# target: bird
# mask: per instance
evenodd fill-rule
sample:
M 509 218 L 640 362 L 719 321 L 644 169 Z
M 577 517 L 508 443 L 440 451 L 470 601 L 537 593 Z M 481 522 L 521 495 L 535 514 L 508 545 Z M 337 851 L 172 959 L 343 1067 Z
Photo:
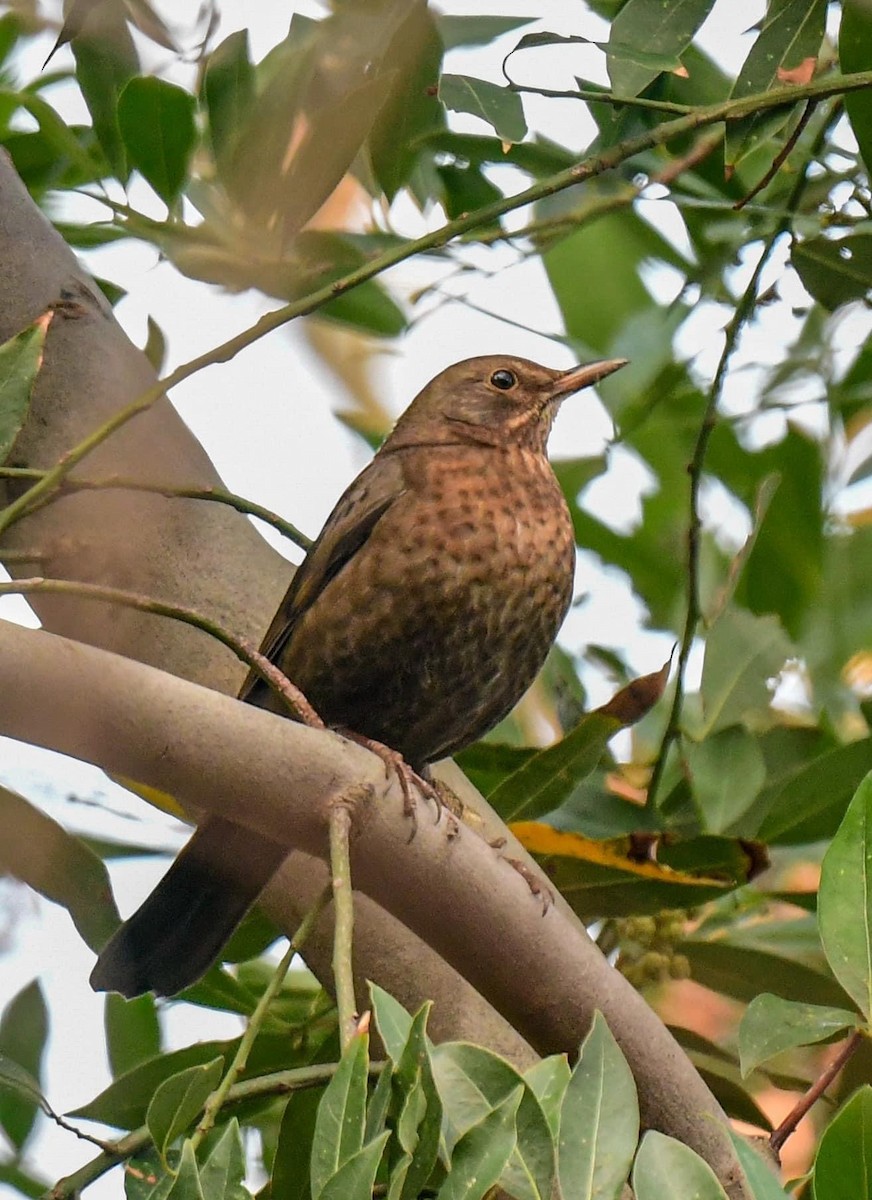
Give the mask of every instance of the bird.
M 553 421 L 563 399 L 606 378 L 626 364 L 624 358 L 607 359 L 559 370 L 511 355 L 473 356 L 444 369 L 415 397 L 369 464 L 343 493 L 296 573 L 262 643 L 262 652 L 301 690 L 326 724 L 391 748 L 418 774 L 484 736 L 510 712 L 540 670 L 565 617 L 573 593 L 575 542 L 570 512 L 545 450 Z M 289 852 L 287 847 L 222 817 L 209 816 L 201 823 L 155 890 L 104 946 L 90 977 L 93 988 L 133 997 L 148 991 L 170 996 L 191 985 L 205 972 Z M 249 672 L 239 699 L 288 716 L 285 703 L 255 671 Z

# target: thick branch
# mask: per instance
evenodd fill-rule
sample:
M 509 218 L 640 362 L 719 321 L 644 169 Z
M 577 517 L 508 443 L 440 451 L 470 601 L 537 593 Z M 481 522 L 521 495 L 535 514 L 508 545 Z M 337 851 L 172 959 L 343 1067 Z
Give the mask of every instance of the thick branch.
M 742 1196 L 721 1110 L 687 1059 L 650 1008 L 620 974 L 611 968 L 561 898 L 544 916 L 526 881 L 477 833 L 463 825 L 449 836 L 447 820 L 421 821 L 411 843 L 399 785 L 377 757 L 332 733 L 301 726 L 135 662 L 38 631 L 0 623 L 0 732 L 79 757 L 174 794 L 195 807 L 233 819 L 322 858 L 328 854 L 329 807 L 338 799 L 366 795 L 353 812 L 352 867 L 356 886 L 403 921 L 465 976 L 540 1052 L 575 1052 L 597 1008 L 604 1013 L 635 1074 L 645 1123 L 683 1140 L 707 1159 L 736 1198 Z M 516 842 L 508 852 L 548 883 Z

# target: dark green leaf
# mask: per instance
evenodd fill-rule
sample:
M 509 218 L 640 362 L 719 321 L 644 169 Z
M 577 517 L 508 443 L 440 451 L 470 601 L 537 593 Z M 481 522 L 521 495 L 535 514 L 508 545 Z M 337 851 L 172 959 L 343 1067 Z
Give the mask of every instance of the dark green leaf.
M 425 1004 L 414 1017 L 405 1046 L 392 1074 L 393 1102 L 391 1106 L 391 1123 L 401 1152 L 392 1172 L 392 1187 L 397 1200 L 413 1200 L 426 1185 L 437 1159 L 442 1123 L 442 1106 L 434 1079 L 426 1031 L 430 1005 Z
M 23 881 L 50 900 L 66 908 L 77 930 L 91 949 L 99 950 L 120 923 L 105 866 L 96 855 L 54 821 L 16 794 L 0 786 L 0 820 L 4 833 L 0 846 L 0 868 Z
M 632 1184 L 636 1200 L 662 1200 L 666 1197 L 691 1197 L 695 1200 L 727 1200 L 727 1196 L 710 1167 L 690 1147 L 651 1129 L 643 1138 L 633 1171 Z
M 126 85 L 139 71 L 139 60 L 121 5 L 105 2 L 92 12 L 87 31 L 73 40 L 72 49 L 76 62 L 77 79 L 92 119 L 95 132 L 108 162 L 119 180 L 125 183 L 130 172 L 118 123 L 118 98 Z
M 597 1011 L 592 1026 L 581 1047 L 581 1056 L 575 1066 L 565 1093 L 561 1112 L 558 1148 L 558 1166 L 561 1191 L 564 1196 L 594 1197 L 617 1196 L 630 1168 L 639 1136 L 639 1112 L 637 1094 L 632 1074 L 602 1015 Z
M 867 1018 L 872 1017 L 872 771 L 860 785 L 823 859 L 818 899 L 818 918 L 823 946 L 833 973 Z
M 759 1151 L 751 1145 L 746 1137 L 730 1129 L 729 1132 L 733 1142 L 734 1148 L 751 1186 L 754 1200 L 793 1200 L 792 1194 L 784 1190 L 778 1182 L 774 1167 L 770 1166 Z
M 255 76 L 249 53 L 247 30 L 240 30 L 229 35 L 209 56 L 203 78 L 202 91 L 208 116 L 209 138 L 216 161 L 221 165 L 236 147 L 241 129 L 248 116 L 255 92 Z
M 866 0 L 842 0 L 839 33 L 839 50 L 840 66 L 843 73 L 851 73 L 868 69 L 872 39 L 872 8 Z M 845 94 L 844 100 L 846 111 L 868 174 L 872 171 L 872 93 L 868 88 Z
M 116 993 L 110 993 L 105 996 L 104 1023 L 108 1056 L 113 1077 L 117 1078 L 147 1060 L 159 1054 L 161 1049 L 161 1032 L 154 999 L 150 993 L 128 1001 Z
M 311 1160 L 311 1187 L 313 1200 L 319 1200 L 332 1181 L 337 1179 L 342 1169 L 361 1152 L 364 1142 L 366 1098 L 369 1060 L 368 1055 L 368 1038 L 364 1035 L 356 1035 L 344 1052 L 337 1071 L 326 1088 L 319 1107 Z
M 221 1080 L 224 1058 L 216 1058 L 206 1064 L 188 1068 L 165 1080 L 157 1089 L 149 1104 L 146 1116 L 146 1123 L 157 1150 L 163 1158 L 172 1143 L 187 1130 L 203 1108 L 205 1101 Z
M 456 15 L 439 13 L 437 17 L 437 27 L 446 49 L 452 49 L 459 46 L 469 46 L 489 44 L 497 38 L 537 19 L 537 17 L 472 15 Z
M 322 1190 L 318 1192 L 313 1191 L 313 1200 L 371 1200 L 375 1178 L 389 1135 L 386 1131 L 344 1162 L 332 1177 L 327 1180 Z
M 740 723 L 752 721 L 770 714 L 771 689 L 769 681 L 779 673 L 792 650 L 791 644 L 776 618 L 755 616 L 741 609 L 731 607 L 726 609 L 710 629 L 707 638 L 701 685 L 703 712 L 700 725 L 690 730 L 691 735 L 698 740 Z
M 673 59 L 679 58 L 689 45 L 713 6 L 714 0 L 681 0 L 665 5 L 658 0 L 628 0 L 611 24 L 609 44 L 616 43 L 628 45 Z M 609 76 L 615 93 L 622 96 L 636 96 L 656 78 L 658 71 L 610 53 L 608 59 Z
M 820 236 L 793 243 L 791 251 L 791 261 L 806 288 L 817 301 L 831 311 L 848 302 L 866 298 L 872 288 L 872 234 L 856 233 L 837 238 Z
M 533 1092 L 540 1103 L 553 1138 L 557 1137 L 564 1094 L 571 1074 L 567 1059 L 564 1055 L 555 1055 L 541 1060 L 528 1069 L 524 1074 L 524 1081 Z
M 869 1195 L 869 1181 L 872 1176 L 872 1141 L 869 1137 L 869 1131 L 872 1126 L 872 1087 L 865 1085 L 854 1094 L 834 1117 L 824 1132 L 817 1150 L 812 1177 L 815 1200 L 865 1200 Z
M 168 206 L 172 206 L 179 196 L 186 181 L 190 162 L 197 140 L 194 97 L 184 89 L 155 77 L 139 77 L 130 80 L 121 94 L 118 103 L 118 125 L 130 163 L 138 170 Z
M 760 838 L 768 843 L 802 844 L 832 836 L 839 824 L 855 791 L 872 764 L 872 739 L 866 738 L 811 757 L 807 763 L 778 783 L 771 793 L 763 793 L 766 801 L 765 814 L 759 832 Z
M 481 1200 L 499 1180 L 516 1143 L 515 1118 L 524 1090 L 520 1086 L 500 1104 L 489 1112 L 477 1123 L 470 1127 L 455 1145 L 452 1153 L 450 1169 L 446 1180 L 437 1194 L 437 1200 Z
M 765 24 L 754 42 L 733 87 L 731 97 L 738 98 L 767 91 L 780 84 L 779 72 L 797 68 L 808 58 L 817 58 L 825 30 L 827 0 L 785 0 L 778 5 L 770 7 Z M 725 148 L 725 162 L 730 166 L 735 165 L 786 121 L 787 116 L 763 114 L 728 124 Z
M 824 1041 L 847 1029 L 855 1028 L 859 1022 L 857 1015 L 851 1011 L 786 1000 L 766 993 L 754 997 L 743 1016 L 739 1031 L 738 1043 L 742 1075 L 746 1076 L 760 1064 L 787 1050 Z
M 283 1200 L 311 1200 L 311 1181 L 310 1166 L 319 1106 L 324 1093 L 324 1088 L 311 1088 L 292 1092 L 284 1111 L 279 1131 L 271 1178 L 272 1195 Z
M 28 413 L 33 387 L 42 363 L 46 336 L 52 317 L 52 313 L 45 313 L 26 329 L 0 346 L 0 464 L 5 462 Z
M 167 1193 L 167 1200 L 207 1200 L 201 1186 L 194 1150 L 190 1141 L 186 1141 L 183 1146 L 177 1173 L 170 1189 Z M 208 1200 L 213 1200 L 211 1195 Z
M 20 1195 L 37 1200 L 44 1196 L 52 1185 L 46 1180 L 40 1180 L 19 1165 L 14 1162 L 0 1162 L 0 1184 L 5 1184 L 14 1189 Z
M 705 986 L 749 1004 L 757 995 L 769 991 L 785 999 L 835 1007 L 847 1007 L 848 998 L 842 988 L 828 975 L 798 961 L 764 951 L 731 944 L 723 940 L 702 941 L 695 939 L 686 939 L 677 944 L 676 950 L 688 958 L 693 979 Z
M 557 808 L 573 790 L 597 765 L 609 740 L 621 726 L 616 718 L 593 712 L 586 715 L 578 725 L 559 742 L 536 754 L 500 783 L 487 798 L 504 821 L 533 820 Z
M 482 119 L 492 126 L 501 140 L 510 143 L 523 141 L 527 128 L 520 95 L 506 88 L 474 77 L 458 75 L 442 75 L 439 81 L 439 99 L 448 110 L 470 113 Z
M 388 96 L 375 117 L 368 139 L 369 155 L 374 175 L 388 200 L 392 200 L 401 186 L 407 182 L 420 152 L 420 140 L 430 132 L 445 127 L 444 113 L 436 94 L 443 50 L 434 15 L 426 4 L 411 4 L 405 18 L 393 34 L 384 52 L 384 59 L 394 74 Z
M 731 827 L 750 808 L 765 780 L 765 762 L 757 739 L 741 726 L 730 726 L 700 742 L 684 739 L 682 746 L 683 759 L 688 769 L 692 791 L 699 810 L 703 829 L 713 833 L 722 833 Z
M 245 1174 L 245 1158 L 239 1124 L 236 1118 L 232 1118 L 224 1128 L 200 1170 L 200 1181 L 203 1193 L 207 1200 L 249 1200 L 249 1193 L 243 1185 Z
M 35 980 L 17 994 L 6 1006 L 0 1019 L 0 1125 L 15 1148 L 20 1151 L 29 1137 L 39 1109 L 46 1107 L 40 1092 L 43 1056 L 48 1035 L 48 1014 L 40 986 Z

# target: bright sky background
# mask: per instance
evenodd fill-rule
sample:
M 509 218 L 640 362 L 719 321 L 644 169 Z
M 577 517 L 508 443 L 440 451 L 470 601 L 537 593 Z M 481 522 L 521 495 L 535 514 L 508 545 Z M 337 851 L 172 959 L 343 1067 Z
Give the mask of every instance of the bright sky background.
M 282 513 L 314 536 L 343 487 L 367 461 L 366 448 L 330 415 L 348 399 L 297 329 L 285 329 L 261 341 L 228 364 L 208 369 L 178 387 L 172 398 L 217 465 L 228 487 Z M 48 1057 L 47 1094 L 61 1112 L 87 1100 L 110 1081 L 107 1066 L 81 1053 L 101 1042 L 102 1002 L 86 984 L 93 957 L 73 932 L 66 914 L 10 881 L 0 882 L 0 916 L 10 914 L 0 932 L 0 1007 L 37 974 L 49 1000 L 53 1035 Z M 452 302 L 437 307 L 398 344 L 386 346 L 377 365 L 386 403 L 393 413 L 400 411 L 427 380 L 449 363 L 469 355 L 509 350 L 559 367 L 572 364 L 570 351 L 546 335 L 562 333 L 561 318 L 538 262 L 532 262 L 466 287 L 474 305 L 543 331 L 540 337 Z M 168 336 L 169 368 L 202 352 L 249 325 L 272 304 L 253 294 L 230 296 L 179 275 L 148 246 L 126 241 L 86 256 L 91 269 L 130 290 L 116 312 L 135 342 L 144 344 L 146 317 L 151 314 Z M 185 838 L 181 829 L 116 788 L 95 769 L 0 739 L 0 778 L 72 828 L 122 839 L 136 819 L 135 837 L 154 836 L 155 845 L 176 849 Z M 574 652 L 590 640 L 625 649 L 639 674 L 657 668 L 669 652 L 671 638 L 639 631 L 642 614 L 616 573 L 597 569 L 583 556 L 578 587 L 591 598 L 571 614 L 561 639 Z M 540 13 L 533 28 L 600 38 L 608 28 L 581 5 L 558 0 L 479 2 L 442 4 L 449 12 Z M 318 15 L 317 4 L 251 4 L 250 0 L 218 0 L 222 18 L 217 40 L 248 23 L 255 59 L 284 36 L 292 10 Z M 564 406 L 550 444 L 555 458 L 598 453 L 611 432 L 609 420 L 591 393 Z M 615 468 L 590 491 L 588 503 L 620 525 L 633 521 L 648 472 L 626 450 L 614 453 Z M 734 4 L 721 1 L 703 32 L 702 45 L 731 71 L 744 59 L 749 41 L 741 36 L 765 10 L 762 0 Z M 726 310 L 706 304 L 684 325 L 679 349 L 705 381 L 717 360 Z M 583 107 L 575 102 L 526 97 L 525 108 L 532 128 L 540 121 L 554 137 L 556 120 L 567 146 L 584 146 L 591 130 Z M 742 356 L 761 362 L 775 362 L 796 330 L 786 306 L 774 306 L 745 337 Z M 66 1173 L 90 1156 L 90 1149 L 46 1123 L 31 1163 L 47 1176 Z M 177 1005 L 168 1007 L 169 1038 L 176 1042 L 237 1032 L 238 1022 Z M 158 858 L 120 864 L 112 871 L 122 912 L 132 911 L 166 867 Z M 579 47 L 548 51 L 548 69 L 537 76 L 553 88 L 564 69 L 568 88 L 576 71 L 606 82 L 601 56 L 591 49 L 578 67 Z M 500 50 L 454 51 L 449 69 L 499 80 Z M 666 233 L 688 248 L 681 224 L 670 204 L 645 201 Z M 726 398 L 740 412 L 753 386 L 756 371 L 737 374 Z M 420 266 L 408 263 L 390 274 L 391 284 L 412 290 L 425 279 Z M 54 40 L 47 37 L 32 44 L 20 78 L 32 78 Z M 666 270 L 645 278 L 655 297 L 667 303 L 678 289 Z M 95 1200 L 122 1195 L 121 1173 L 115 1172 L 87 1192 Z M 56 88 L 49 96 L 67 119 L 77 119 L 74 95 Z M 421 218 L 398 204 L 395 217 L 402 232 L 422 233 Z M 132 192 L 134 203 L 160 217 L 163 208 L 142 184 Z M 173 21 L 196 12 L 197 0 L 187 0 L 162 9 Z M 29 620 L 22 602 L 0 600 L 0 616 Z M 730 523 L 734 540 L 743 536 L 742 519 L 714 496 Z M 593 676 L 589 681 L 593 704 L 606 699 L 607 683 Z M 490 252 L 488 266 L 515 259 L 511 251 Z M 457 118 L 456 127 L 484 132 L 476 118 Z M 784 258 L 775 260 L 764 286 L 779 276 Z M 857 346 L 857 329 L 846 327 L 845 346 Z M 66 65 L 71 55 L 64 48 L 52 66 Z M 541 66 L 529 66 L 522 78 L 533 80 Z

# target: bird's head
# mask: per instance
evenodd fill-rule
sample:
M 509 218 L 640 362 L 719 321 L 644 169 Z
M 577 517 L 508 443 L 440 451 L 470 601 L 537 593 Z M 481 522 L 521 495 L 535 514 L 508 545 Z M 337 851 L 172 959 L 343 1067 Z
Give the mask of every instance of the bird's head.
M 463 444 L 475 443 L 495 446 L 520 445 L 544 451 L 554 416 L 566 396 L 595 384 L 626 364 L 625 359 L 607 359 L 562 370 L 552 369 L 522 358 L 494 355 L 471 358 L 447 367 L 423 389 L 399 419 L 384 448 L 390 450 L 416 445 Z

